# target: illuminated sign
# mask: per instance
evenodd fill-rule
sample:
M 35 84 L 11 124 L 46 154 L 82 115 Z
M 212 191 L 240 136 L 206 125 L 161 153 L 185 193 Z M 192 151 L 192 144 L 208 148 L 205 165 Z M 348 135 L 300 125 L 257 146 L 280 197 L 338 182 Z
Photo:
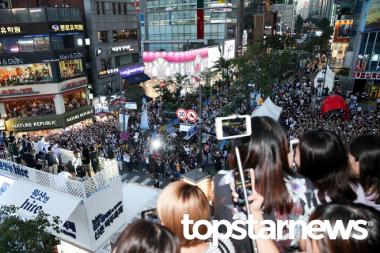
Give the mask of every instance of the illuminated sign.
M 51 25 L 52 32 L 60 32 L 77 31 L 84 31 L 84 27 L 83 24 L 55 24 Z
M 126 77 L 134 75 L 139 73 L 143 73 L 144 71 L 144 66 L 141 64 L 139 64 L 139 65 L 123 67 L 124 68 L 119 69 L 119 72 L 122 77 Z
M 380 80 L 380 73 L 378 72 L 354 72 L 353 74 L 353 78 L 358 79 L 365 79 Z
M 0 29 L 0 34 L 4 35 L 11 34 L 20 34 L 22 33 L 21 28 L 20 26 L 1 26 Z
M 74 81 L 65 83 L 63 84 L 61 90 L 63 90 L 73 88 L 80 86 L 86 85 L 87 83 L 87 79 L 85 78 L 83 79 Z
M 335 22 L 335 26 L 334 37 L 333 41 L 336 42 L 349 42 L 352 28 L 353 21 L 352 19 L 350 20 L 339 20 Z
M 4 58 L 0 59 L 0 66 L 15 65 L 25 64 L 24 63 L 24 59 L 22 58 L 18 58 L 14 56 L 12 56 L 8 58 Z
M 98 74 L 99 77 L 103 77 L 111 74 L 118 73 L 119 71 L 119 69 L 117 68 L 113 68 L 115 69 L 111 69 L 103 70 L 99 71 Z

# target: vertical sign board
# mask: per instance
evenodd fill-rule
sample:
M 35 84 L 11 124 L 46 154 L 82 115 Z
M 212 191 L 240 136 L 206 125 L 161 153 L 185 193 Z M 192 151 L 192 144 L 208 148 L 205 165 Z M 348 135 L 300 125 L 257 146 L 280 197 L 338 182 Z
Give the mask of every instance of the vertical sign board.
M 204 0 L 197 0 L 197 39 L 204 39 Z
M 92 243 L 92 248 L 95 252 L 98 249 L 108 241 L 114 233 L 118 232 L 125 223 L 126 218 L 125 213 L 125 209 L 123 199 L 121 178 L 118 177 L 110 183 L 110 185 L 106 188 L 96 192 L 85 200 L 84 201 L 87 212 L 87 217 L 89 226 L 89 230 Z

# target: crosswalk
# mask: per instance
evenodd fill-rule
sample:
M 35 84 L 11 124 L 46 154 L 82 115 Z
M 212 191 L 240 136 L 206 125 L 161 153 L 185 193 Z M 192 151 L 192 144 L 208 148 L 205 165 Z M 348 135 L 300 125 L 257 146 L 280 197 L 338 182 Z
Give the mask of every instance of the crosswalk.
M 153 177 L 145 173 L 141 172 L 127 172 L 123 175 L 122 176 L 122 181 L 125 183 L 134 183 L 142 185 L 154 187 L 154 182 L 155 181 Z M 160 188 L 163 188 L 168 183 L 162 180 L 159 180 L 159 184 Z

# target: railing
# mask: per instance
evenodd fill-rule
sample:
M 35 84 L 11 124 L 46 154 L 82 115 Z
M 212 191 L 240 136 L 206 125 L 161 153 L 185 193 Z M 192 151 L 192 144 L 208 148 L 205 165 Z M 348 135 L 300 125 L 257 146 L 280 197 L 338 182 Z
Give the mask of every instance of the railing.
M 0 159 L 0 175 L 18 180 L 28 181 L 29 182 L 40 185 L 59 192 L 84 199 L 90 196 L 94 193 L 110 185 L 113 181 L 119 177 L 118 166 L 110 160 L 105 167 L 94 176 L 83 182 L 68 179 L 64 180 L 56 175 L 17 164 L 6 160 Z

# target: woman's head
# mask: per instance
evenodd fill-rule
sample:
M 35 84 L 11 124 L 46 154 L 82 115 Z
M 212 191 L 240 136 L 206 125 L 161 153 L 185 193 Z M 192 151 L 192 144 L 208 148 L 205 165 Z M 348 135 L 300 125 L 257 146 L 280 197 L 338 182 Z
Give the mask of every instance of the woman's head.
M 161 225 L 142 220 L 129 225 L 122 233 L 119 237 L 112 252 L 115 253 L 180 253 L 180 247 L 178 238 L 174 235 L 167 229 Z
M 368 253 L 377 252 L 380 246 L 380 223 L 378 222 L 380 219 L 380 213 L 374 209 L 363 205 L 358 205 L 352 204 L 348 205 L 336 204 L 325 204 L 317 207 L 315 211 L 310 215 L 309 222 L 313 220 L 326 220 L 330 222 L 331 226 L 338 224 L 337 221 L 342 222 L 345 228 L 349 227 L 348 225 L 351 220 L 357 221 L 358 220 L 363 220 L 368 222 L 375 221 L 372 226 L 363 226 L 362 228 L 367 230 L 368 234 L 367 238 L 362 240 L 356 239 L 352 236 L 355 234 L 359 234 L 353 229 L 348 239 L 344 239 L 341 233 L 338 233 L 336 239 L 329 239 L 329 235 L 325 232 L 323 234 L 324 238 L 320 240 L 313 240 L 309 239 L 307 245 L 307 253 L 338 253 L 342 252 L 347 253 L 357 253 L 355 252 Z
M 296 156 L 295 160 L 300 169 L 300 173 L 313 181 L 318 189 L 319 198 L 323 204 L 325 201 L 325 196 L 328 195 L 333 201 L 352 201 L 356 198 L 356 194 L 352 189 L 351 183 L 354 181 L 350 175 L 350 171 L 348 163 L 348 157 L 345 148 L 338 136 L 333 133 L 326 130 L 319 129 L 306 132 L 300 139 L 300 141 L 296 151 Z
M 353 140 L 349 146 L 349 159 L 351 166 L 353 170 L 356 175 L 360 175 L 360 180 L 362 184 L 366 191 L 380 193 L 380 135 L 364 135 L 358 137 Z M 378 200 L 380 202 L 380 196 Z
M 284 175 L 290 172 L 287 155 L 288 153 L 288 143 L 286 133 L 276 121 L 268 117 L 252 117 L 252 133 L 248 145 L 242 149 L 243 165 L 245 169 L 251 168 L 255 170 L 256 180 L 256 190 L 265 198 L 263 205 L 265 212 L 270 212 L 274 209 L 281 212 L 289 212 L 292 207 L 289 194 L 286 187 L 284 179 Z
M 199 187 L 188 184 L 182 181 L 177 181 L 166 186 L 159 196 L 157 207 L 157 211 L 160 219 L 163 225 L 168 228 L 180 238 L 181 246 L 185 247 L 194 246 L 202 242 L 202 241 L 196 239 L 190 240 L 185 239 L 181 222 L 185 214 L 189 214 L 189 219 L 194 221 L 201 220 L 210 220 L 210 212 L 209 203 L 205 195 Z M 207 228 L 204 226 L 199 226 L 199 234 L 205 234 Z M 193 226 L 189 225 L 189 233 L 193 235 Z

